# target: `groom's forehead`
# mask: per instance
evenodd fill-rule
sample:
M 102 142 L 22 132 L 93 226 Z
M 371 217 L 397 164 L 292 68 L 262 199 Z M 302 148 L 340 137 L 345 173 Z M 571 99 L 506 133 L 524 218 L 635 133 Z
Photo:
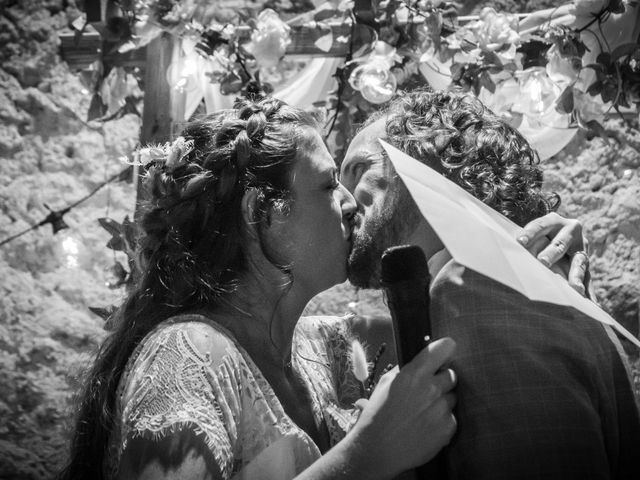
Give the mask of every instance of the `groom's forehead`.
M 360 130 L 354 139 L 352 143 L 355 143 L 358 150 L 363 151 L 367 154 L 377 153 L 383 150 L 379 140 L 387 138 L 386 127 L 387 117 L 381 117 Z
M 358 132 L 349 145 L 347 152 L 342 165 L 342 170 L 353 162 L 368 161 L 374 158 L 379 158 L 384 155 L 384 151 L 379 141 L 386 138 L 386 118 L 383 117 L 364 127 Z

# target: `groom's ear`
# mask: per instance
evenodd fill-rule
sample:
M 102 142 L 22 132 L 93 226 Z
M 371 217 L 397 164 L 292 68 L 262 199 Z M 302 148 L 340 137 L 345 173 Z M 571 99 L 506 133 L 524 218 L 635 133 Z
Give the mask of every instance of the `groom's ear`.
M 244 223 L 248 233 L 249 233 L 250 237 L 255 237 L 257 233 L 256 229 L 256 225 L 258 221 L 257 217 L 258 199 L 258 191 L 254 188 L 249 188 L 244 194 L 241 203 L 241 210 Z

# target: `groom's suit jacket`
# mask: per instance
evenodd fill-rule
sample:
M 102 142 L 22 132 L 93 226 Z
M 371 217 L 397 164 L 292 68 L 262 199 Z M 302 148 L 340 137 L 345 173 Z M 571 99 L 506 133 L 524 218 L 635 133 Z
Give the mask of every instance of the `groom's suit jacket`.
M 444 453 L 448 479 L 490 480 L 553 479 L 640 479 L 640 420 L 627 371 L 614 342 L 602 324 L 571 308 L 529 300 L 514 290 L 466 268 L 452 260 L 439 270 L 430 287 L 432 332 L 434 337 L 450 336 L 458 343 L 453 367 L 458 376 L 456 416 L 459 429 Z

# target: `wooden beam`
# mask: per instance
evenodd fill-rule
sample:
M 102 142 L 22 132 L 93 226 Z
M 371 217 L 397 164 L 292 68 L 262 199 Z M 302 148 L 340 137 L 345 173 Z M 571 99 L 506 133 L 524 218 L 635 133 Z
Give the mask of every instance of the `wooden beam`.
M 175 91 L 171 87 L 166 79 L 166 72 L 172 61 L 175 41 L 169 33 L 163 33 L 149 44 L 145 50 L 147 58 L 145 73 L 144 101 L 140 139 L 140 145 L 146 145 L 152 143 L 163 143 L 170 140 L 174 123 L 183 119 L 175 118 Z M 140 206 L 146 196 L 142 184 L 142 175 L 138 175 L 136 206 L 134 218 L 138 219 L 140 212 Z
M 64 61 L 69 65 L 71 69 L 78 70 L 85 69 L 95 61 L 101 59 L 101 52 L 103 48 L 103 40 L 100 34 L 96 30 L 86 31 L 79 38 L 75 32 L 64 32 L 59 34 L 61 45 L 61 55 Z M 146 48 L 141 48 L 124 53 L 110 52 L 105 55 L 106 59 L 115 66 L 136 66 L 144 68 L 146 57 Z
M 351 25 L 347 23 L 336 23 L 329 24 L 333 38 L 333 43 L 328 53 L 320 49 L 314 44 L 319 36 L 319 29 L 308 25 L 297 25 L 291 27 L 291 42 L 286 52 L 287 55 L 300 55 L 334 57 L 342 57 L 348 53 L 349 45 L 348 39 L 351 29 Z M 74 32 L 63 32 L 59 34 L 61 45 L 61 54 L 66 63 L 73 69 L 81 70 L 87 67 L 96 60 L 100 59 L 103 43 L 101 35 L 96 30 L 86 32 L 79 38 Z M 104 56 L 106 60 L 115 65 L 124 66 L 136 66 L 144 69 L 147 56 L 144 47 L 126 53 L 108 52 Z M 248 41 L 251 34 L 251 28 L 247 26 L 242 26 L 237 28 L 241 41 Z

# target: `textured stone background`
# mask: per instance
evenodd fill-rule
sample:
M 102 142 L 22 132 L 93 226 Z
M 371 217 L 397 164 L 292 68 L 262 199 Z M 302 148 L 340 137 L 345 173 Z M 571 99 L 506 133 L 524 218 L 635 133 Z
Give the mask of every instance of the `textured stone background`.
M 103 335 L 102 320 L 88 311 L 87 306 L 104 306 L 119 301 L 123 292 L 106 287 L 115 256 L 104 245 L 110 236 L 95 221 L 107 215 L 119 221 L 133 212 L 134 192 L 130 182 L 112 184 L 64 217 L 71 228 L 53 236 L 47 225 L 0 248 L 0 479 L 49 479 L 63 460 L 76 376 Z M 85 87 L 59 58 L 57 33 L 78 15 L 73 2 L 58 0 L 0 1 L 0 241 L 42 219 L 47 215 L 43 202 L 57 210 L 87 194 L 101 182 L 123 168 L 117 159 L 135 146 L 140 122 L 134 115 L 102 125 L 85 122 L 90 96 Z M 620 137 L 609 145 L 598 138 L 590 142 L 579 135 L 562 154 L 546 162 L 548 186 L 563 195 L 563 212 L 582 220 L 593 243 L 593 271 L 604 306 L 636 334 L 638 330 L 640 289 L 640 135 L 637 130 L 628 130 L 616 119 L 606 125 Z M 379 296 L 366 292 L 357 292 L 343 284 L 315 299 L 307 310 L 312 313 L 344 313 L 353 300 L 359 313 L 378 314 L 383 312 Z M 545 2 L 500 2 L 515 11 L 544 8 Z M 62 246 L 73 242 L 79 247 L 77 255 L 69 257 Z

